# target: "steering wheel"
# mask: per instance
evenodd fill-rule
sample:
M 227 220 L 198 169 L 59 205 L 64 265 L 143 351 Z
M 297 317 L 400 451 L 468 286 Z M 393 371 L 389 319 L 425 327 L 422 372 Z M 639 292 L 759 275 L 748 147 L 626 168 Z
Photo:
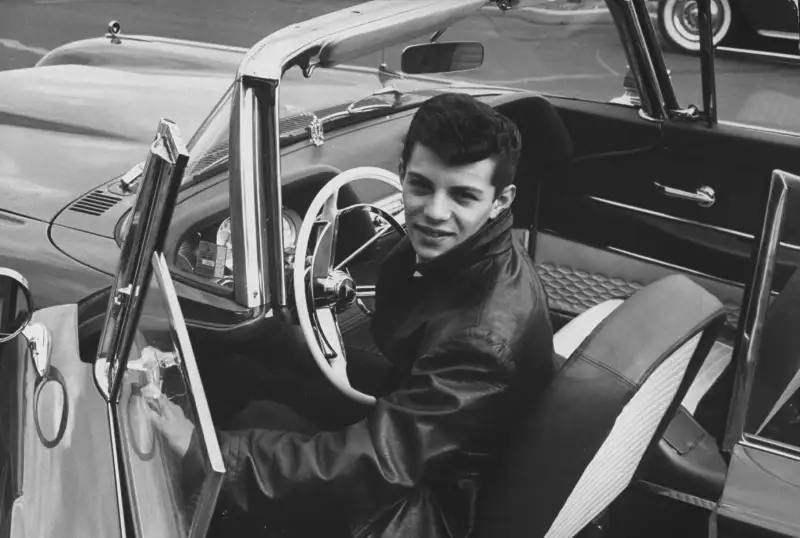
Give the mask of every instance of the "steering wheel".
M 403 236 L 406 231 L 396 218 L 383 209 L 374 205 L 358 203 L 342 209 L 337 207 L 339 191 L 346 185 L 358 180 L 371 179 L 402 190 L 399 178 L 395 173 L 376 167 L 357 167 L 341 173 L 330 180 L 315 196 L 300 226 L 296 246 L 296 258 L 293 269 L 293 288 L 297 314 L 302 333 L 317 364 L 329 381 L 346 396 L 361 404 L 374 405 L 376 401 L 375 397 L 354 389 L 348 379 L 346 369 L 346 356 L 336 315 L 360 301 L 361 297 L 371 296 L 374 292 L 357 286 L 348 272 L 342 268 L 373 243 L 393 229 Z M 379 217 L 387 223 L 377 229 L 374 235 L 339 264 L 334 266 L 339 217 L 358 210 L 365 210 Z M 310 256 L 306 257 L 313 231 L 317 231 L 315 243 Z

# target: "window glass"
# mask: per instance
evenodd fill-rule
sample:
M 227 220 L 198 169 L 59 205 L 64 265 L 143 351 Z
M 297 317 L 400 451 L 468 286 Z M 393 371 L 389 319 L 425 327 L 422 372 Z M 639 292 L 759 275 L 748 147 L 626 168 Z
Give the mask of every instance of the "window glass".
M 713 30 L 718 41 L 720 32 L 726 33 L 716 51 L 715 65 L 718 112 L 719 120 L 764 128 L 800 133 L 800 56 L 798 52 L 798 21 L 796 0 L 760 0 L 756 2 L 735 2 L 731 0 L 711 0 L 718 14 Z
M 121 386 L 115 417 L 121 443 L 120 451 L 125 468 L 126 486 L 137 536 L 163 536 L 186 537 L 193 536 L 208 525 L 224 471 L 220 452 L 206 399 L 173 286 L 163 266 L 158 264 L 154 269 L 151 285 L 147 290 Z M 171 404 L 177 406 L 194 429 L 197 439 L 184 459 L 178 457 L 153 424 L 153 413 L 162 415 Z

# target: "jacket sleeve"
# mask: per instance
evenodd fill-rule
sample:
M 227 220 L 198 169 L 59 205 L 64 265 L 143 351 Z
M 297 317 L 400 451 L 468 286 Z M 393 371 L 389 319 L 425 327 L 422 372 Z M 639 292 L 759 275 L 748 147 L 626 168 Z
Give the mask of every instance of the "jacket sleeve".
M 321 432 L 312 436 L 289 432 L 257 430 L 218 433 L 227 467 L 220 498 L 249 513 L 273 513 L 283 502 L 313 507 L 315 502 L 352 511 L 363 511 L 392 502 L 413 488 L 430 473 L 445 472 L 452 467 L 459 453 L 483 445 L 482 441 L 493 437 L 495 429 L 509 413 L 506 408 L 507 388 L 514 373 L 505 342 L 491 332 L 469 328 L 418 358 L 409 375 L 396 391 L 379 400 L 374 410 L 366 419 L 336 432 Z

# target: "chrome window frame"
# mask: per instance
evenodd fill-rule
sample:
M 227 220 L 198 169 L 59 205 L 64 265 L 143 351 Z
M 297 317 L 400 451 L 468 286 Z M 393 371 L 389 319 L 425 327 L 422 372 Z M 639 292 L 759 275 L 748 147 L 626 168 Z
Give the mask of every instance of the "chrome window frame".
M 753 383 L 758 361 L 758 353 L 767 309 L 770 300 L 772 284 L 780 241 L 781 233 L 787 217 L 786 209 L 790 193 L 800 194 L 800 177 L 781 170 L 774 170 L 771 177 L 766 209 L 755 256 L 754 271 L 743 301 L 739 329 L 732 359 L 736 368 L 733 392 L 730 404 L 723 446 L 724 451 L 732 451 L 735 445 L 745 442 L 762 445 L 756 432 L 746 433 L 746 423 Z M 779 444 L 771 441 L 772 445 Z

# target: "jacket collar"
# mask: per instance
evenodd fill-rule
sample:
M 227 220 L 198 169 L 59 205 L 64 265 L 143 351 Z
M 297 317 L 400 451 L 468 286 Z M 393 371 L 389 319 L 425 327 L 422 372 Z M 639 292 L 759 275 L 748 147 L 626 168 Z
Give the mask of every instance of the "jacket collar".
M 488 222 L 477 232 L 465 241 L 443 254 L 430 261 L 415 264 L 413 269 L 424 277 L 439 278 L 445 278 L 450 277 L 486 258 L 495 256 L 511 248 L 511 229 L 513 222 L 513 216 L 510 209 L 506 209 L 495 219 Z M 409 248 L 414 256 L 410 243 L 406 237 Z

